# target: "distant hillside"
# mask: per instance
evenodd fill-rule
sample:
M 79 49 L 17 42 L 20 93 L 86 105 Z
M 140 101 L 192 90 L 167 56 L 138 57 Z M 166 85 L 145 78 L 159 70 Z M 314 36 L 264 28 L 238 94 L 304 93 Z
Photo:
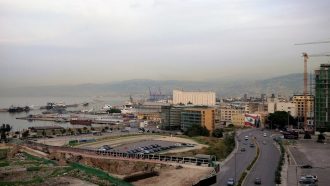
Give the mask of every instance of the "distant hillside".
M 157 80 L 152 80 L 140 79 L 100 84 L 85 84 L 70 86 L 65 85 L 61 86 L 50 86 L 28 87 L 16 88 L 4 90 L 0 92 L 0 96 L 73 96 L 77 95 L 81 96 L 104 95 L 102 96 L 121 95 L 125 96 L 132 95 L 147 95 L 149 92 L 149 88 L 153 91 L 159 91 L 161 88 L 162 93 L 169 94 L 171 93 L 173 89 L 194 90 L 211 90 L 216 92 L 218 96 L 222 97 L 227 96 L 242 96 L 245 92 L 250 96 L 260 95 L 262 93 L 270 94 L 273 93 L 288 96 L 294 93 L 301 93 L 303 89 L 303 74 L 291 74 L 289 75 L 281 76 L 268 79 L 251 81 L 253 80 L 237 80 L 201 81 L 188 81 L 166 80 L 161 81 Z

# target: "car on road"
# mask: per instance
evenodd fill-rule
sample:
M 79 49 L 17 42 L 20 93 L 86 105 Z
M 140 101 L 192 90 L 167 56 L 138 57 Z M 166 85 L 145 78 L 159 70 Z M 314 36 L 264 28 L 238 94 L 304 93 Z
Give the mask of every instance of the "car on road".
M 247 136 L 245 136 L 245 140 L 248 140 L 250 138 Z
M 303 169 L 312 169 L 313 167 L 311 165 L 307 164 L 300 167 Z
M 255 147 L 254 143 L 250 143 L 250 146 L 251 148 Z
M 241 147 L 241 152 L 243 152 L 247 150 L 243 147 L 242 149 Z
M 263 137 L 267 137 L 267 133 L 263 133 Z
M 235 181 L 234 178 L 229 178 L 227 181 L 227 186 L 234 186 L 235 185 Z
M 259 185 L 261 185 L 261 179 L 259 178 L 255 178 L 254 184 Z
M 265 141 L 261 142 L 265 145 L 268 143 Z
M 299 182 L 301 183 L 306 182 L 306 179 L 308 183 L 310 179 L 311 181 L 311 179 L 315 181 L 313 182 L 318 182 L 318 177 L 315 175 L 304 175 L 306 176 L 301 176 Z
M 303 178 L 305 179 L 300 179 L 299 182 L 300 184 L 307 185 L 315 185 L 315 181 L 316 182 L 314 179 L 310 178 Z

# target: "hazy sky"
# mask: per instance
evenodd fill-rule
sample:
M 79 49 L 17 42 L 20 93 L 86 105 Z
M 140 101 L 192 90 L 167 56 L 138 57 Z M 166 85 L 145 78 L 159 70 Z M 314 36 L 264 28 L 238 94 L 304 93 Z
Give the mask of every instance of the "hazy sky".
M 278 0 L 274 1 L 258 0 L 124 0 L 0 0 L 0 86 L 44 85 L 90 83 L 102 83 L 120 80 L 137 79 L 158 79 L 203 80 L 237 76 L 255 78 L 261 78 L 299 72 L 303 72 L 303 60 L 300 52 L 317 53 L 330 52 L 330 43 L 326 44 L 295 46 L 294 43 L 330 40 L 330 0 Z M 322 62 L 327 62 L 330 58 L 311 58 L 310 71 Z

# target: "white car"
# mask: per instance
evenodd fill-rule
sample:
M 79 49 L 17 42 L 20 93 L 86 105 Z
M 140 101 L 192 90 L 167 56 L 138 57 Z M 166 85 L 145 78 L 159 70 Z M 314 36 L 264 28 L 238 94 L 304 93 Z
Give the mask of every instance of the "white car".
M 263 136 L 266 137 L 267 137 L 267 133 L 263 133 Z
M 309 180 L 314 180 L 312 181 L 317 182 L 318 181 L 318 177 L 314 175 L 304 175 L 306 176 L 301 176 L 299 182 L 302 183 L 303 183 Z
M 250 138 L 247 136 L 245 136 L 245 140 L 248 140 Z

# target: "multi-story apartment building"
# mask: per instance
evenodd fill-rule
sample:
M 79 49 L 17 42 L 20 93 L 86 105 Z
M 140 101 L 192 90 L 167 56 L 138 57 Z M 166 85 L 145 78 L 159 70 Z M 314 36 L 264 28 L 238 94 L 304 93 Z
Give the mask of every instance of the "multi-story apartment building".
M 277 111 L 282 111 L 289 112 L 291 116 L 295 117 L 297 116 L 296 105 L 294 103 L 288 102 L 280 102 L 278 101 L 274 102 L 270 101 L 272 102 L 268 102 L 268 113 L 273 113 Z
M 306 97 L 303 95 L 294 95 L 292 98 L 292 103 L 296 104 L 295 105 L 297 115 L 299 126 L 302 126 L 304 122 L 304 114 L 305 110 L 306 110 L 307 116 L 307 124 L 309 125 L 313 125 L 314 117 L 314 96 L 310 95 L 306 95 Z M 305 101 L 306 103 L 306 108 L 305 107 Z
M 203 107 L 198 108 L 194 107 L 196 108 L 185 108 L 181 113 L 181 129 L 186 130 L 192 126 L 195 125 L 199 125 L 205 127 L 211 132 L 215 129 L 215 109 L 213 108 L 201 108 Z
M 170 130 L 177 130 L 181 129 L 181 113 L 185 106 L 180 106 L 170 105 L 168 106 L 162 106 L 161 109 L 161 126 L 163 129 Z
M 325 128 L 330 129 L 330 89 L 329 91 L 330 85 L 330 64 L 321 64 L 319 69 L 315 71 L 315 122 L 316 128 Z
M 215 108 L 208 107 L 204 106 L 187 106 L 172 105 L 168 106 L 162 106 L 161 118 L 161 126 L 163 129 L 170 130 L 178 130 L 180 129 L 185 130 L 192 126 L 197 124 L 203 126 L 205 126 L 210 132 L 214 130 L 215 126 Z
M 177 90 L 173 90 L 173 104 L 183 104 L 187 105 L 188 104 L 197 105 L 214 106 L 216 103 L 216 97 L 215 92 L 207 91 L 209 92 L 189 92 Z
M 222 106 L 220 109 L 220 114 L 221 122 L 231 122 L 233 114 L 234 115 L 247 113 L 246 112 L 244 107 L 226 106 Z

